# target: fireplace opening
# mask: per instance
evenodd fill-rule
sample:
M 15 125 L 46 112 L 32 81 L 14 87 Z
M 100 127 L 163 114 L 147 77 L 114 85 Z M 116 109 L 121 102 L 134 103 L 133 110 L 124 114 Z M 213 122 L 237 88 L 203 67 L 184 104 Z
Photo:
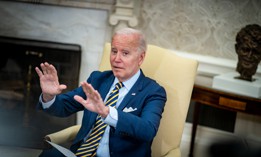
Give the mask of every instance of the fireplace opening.
M 78 86 L 81 56 L 81 46 L 76 44 L 67 44 L 63 43 L 15 38 L 1 36 L 0 41 L 1 50 L 2 57 L 0 57 L 0 136 L 0 145 L 16 146 L 40 149 L 43 149 L 43 140 L 44 135 L 51 133 L 76 124 L 76 115 L 64 118 L 55 117 L 47 114 L 42 111 L 36 110 L 36 105 L 39 99 L 39 96 L 41 92 L 39 79 L 34 69 L 35 67 L 40 65 L 41 62 L 47 61 L 56 67 L 58 74 L 60 83 L 66 84 L 67 88 L 64 92 L 72 89 Z

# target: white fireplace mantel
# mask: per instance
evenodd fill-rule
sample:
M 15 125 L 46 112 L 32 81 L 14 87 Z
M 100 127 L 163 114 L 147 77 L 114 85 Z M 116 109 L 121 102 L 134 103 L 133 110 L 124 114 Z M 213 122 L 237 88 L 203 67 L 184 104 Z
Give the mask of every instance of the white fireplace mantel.
M 82 54 L 80 74 L 79 81 L 84 81 L 90 73 L 92 71 L 97 69 L 103 48 L 105 40 L 107 27 L 107 11 L 103 10 L 99 10 L 79 8 L 57 6 L 43 5 L 24 3 L 1 1 L 0 4 L 0 15 L 1 19 L 0 28 L 0 35 L 2 36 L 23 38 L 27 39 L 44 40 L 56 42 L 78 44 L 82 47 Z
M 103 51 L 103 47 L 105 42 L 107 33 L 109 28 L 107 23 L 108 13 L 106 10 L 100 10 L 57 6 L 15 2 L 0 1 L 0 15 L 1 19 L 0 28 L 0 35 L 3 36 L 21 38 L 27 39 L 40 40 L 64 43 L 76 44 L 80 45 L 82 50 L 80 71 L 79 82 L 85 81 L 91 72 L 98 69 L 99 62 Z M 82 113 L 80 112 L 77 116 L 77 123 L 81 122 Z

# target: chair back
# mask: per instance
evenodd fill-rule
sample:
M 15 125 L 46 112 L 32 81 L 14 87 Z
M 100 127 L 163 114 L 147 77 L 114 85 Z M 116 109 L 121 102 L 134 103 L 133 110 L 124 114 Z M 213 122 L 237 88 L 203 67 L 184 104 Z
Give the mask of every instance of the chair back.
M 193 87 L 198 65 L 198 62 L 195 60 L 183 57 L 176 55 L 173 51 L 169 50 L 156 46 L 152 45 L 148 45 L 145 59 L 141 67 L 145 75 L 155 80 L 164 87 L 167 93 L 167 100 L 166 104 L 158 132 L 153 142 L 152 147 L 152 156 L 157 157 L 168 156 L 168 154 L 176 154 L 173 156 L 181 156 L 180 147 L 181 140 L 184 127 L 190 102 Z M 109 57 L 111 49 L 110 43 L 106 43 L 104 48 L 104 52 L 102 58 L 99 68 L 99 70 L 107 70 L 111 69 L 110 64 Z

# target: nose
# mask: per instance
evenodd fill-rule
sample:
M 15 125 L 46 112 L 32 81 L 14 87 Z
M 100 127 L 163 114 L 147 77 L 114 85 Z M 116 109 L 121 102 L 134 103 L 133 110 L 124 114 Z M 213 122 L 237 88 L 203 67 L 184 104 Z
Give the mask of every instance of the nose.
M 118 52 L 115 56 L 115 61 L 117 62 L 121 60 L 120 52 L 119 54 Z
M 251 57 L 253 54 L 252 50 L 249 50 L 248 55 L 247 53 L 247 57 Z

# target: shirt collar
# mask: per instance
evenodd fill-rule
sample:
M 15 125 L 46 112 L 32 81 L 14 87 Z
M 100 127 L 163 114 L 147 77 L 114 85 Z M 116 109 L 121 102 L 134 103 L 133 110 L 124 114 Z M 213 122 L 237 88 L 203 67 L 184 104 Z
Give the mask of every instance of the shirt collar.
M 141 71 L 139 69 L 139 71 L 135 73 L 137 74 L 134 74 L 131 78 L 126 81 L 123 82 L 125 88 L 129 91 L 138 79 L 140 75 Z M 115 77 L 113 84 L 113 88 L 118 81 L 119 83 L 119 80 Z

